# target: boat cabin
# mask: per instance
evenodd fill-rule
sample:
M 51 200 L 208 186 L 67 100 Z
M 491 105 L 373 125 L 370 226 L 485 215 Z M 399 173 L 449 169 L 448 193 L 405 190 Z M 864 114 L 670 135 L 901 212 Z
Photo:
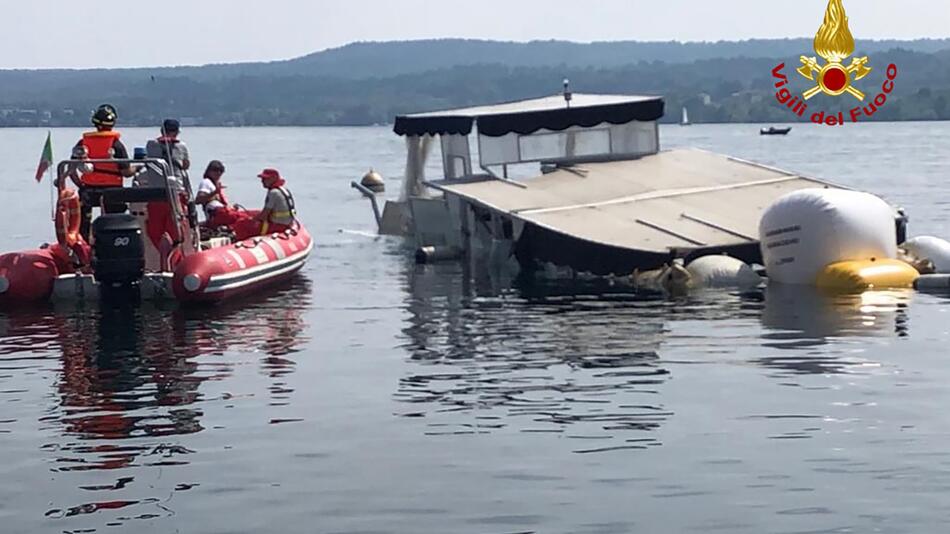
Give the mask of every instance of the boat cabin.
M 503 104 L 400 116 L 395 119 L 395 134 L 407 137 L 410 153 L 427 138 L 438 136 L 441 143 L 444 176 L 446 180 L 463 179 L 486 174 L 495 178 L 507 178 L 508 166 L 529 163 L 566 164 L 584 162 L 632 159 L 657 152 L 659 148 L 657 120 L 663 116 L 664 105 L 661 98 L 645 96 L 566 94 Z M 472 142 L 473 134 L 477 144 L 477 165 L 473 165 Z

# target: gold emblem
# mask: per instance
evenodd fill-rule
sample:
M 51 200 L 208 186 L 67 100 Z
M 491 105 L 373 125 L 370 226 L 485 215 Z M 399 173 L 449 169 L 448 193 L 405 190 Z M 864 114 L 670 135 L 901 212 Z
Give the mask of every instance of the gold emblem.
M 848 19 L 841 0 L 830 0 L 823 23 L 816 36 L 814 43 L 815 52 L 828 62 L 824 66 L 820 65 L 815 57 L 800 56 L 802 66 L 797 69 L 802 76 L 813 81 L 817 81 L 817 86 L 805 91 L 803 95 L 806 101 L 821 92 L 831 96 L 838 96 L 848 92 L 857 99 L 863 101 L 866 95 L 852 85 L 852 75 L 854 81 L 861 80 L 873 70 L 867 66 L 869 57 L 853 58 L 850 66 L 845 67 L 843 62 L 854 53 L 855 47 L 854 39 L 849 27 Z

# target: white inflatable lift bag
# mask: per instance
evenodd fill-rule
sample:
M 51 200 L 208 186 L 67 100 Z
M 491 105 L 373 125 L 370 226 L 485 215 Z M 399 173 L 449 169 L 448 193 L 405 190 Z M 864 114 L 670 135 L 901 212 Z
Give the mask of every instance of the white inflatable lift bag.
M 928 259 L 932 261 L 938 274 L 950 274 L 950 242 L 936 237 L 926 236 L 911 238 L 901 246 L 915 257 L 922 259 Z
M 895 212 L 883 199 L 867 193 L 836 189 L 804 189 L 787 194 L 776 201 L 763 213 L 759 229 L 760 245 L 767 273 L 771 281 L 790 284 L 815 284 L 819 274 L 829 264 L 846 261 L 895 258 L 897 253 Z
M 755 288 L 762 282 L 762 278 L 754 271 L 752 267 L 738 259 L 723 255 L 711 255 L 701 257 L 689 263 L 686 267 L 692 278 L 692 282 L 695 287 L 714 288 Z

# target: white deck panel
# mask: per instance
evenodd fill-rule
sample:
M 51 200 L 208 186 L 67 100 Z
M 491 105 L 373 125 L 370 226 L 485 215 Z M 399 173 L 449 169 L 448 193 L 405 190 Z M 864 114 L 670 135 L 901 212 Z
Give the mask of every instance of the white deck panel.
M 759 220 L 763 212 L 775 199 L 794 190 L 816 187 L 837 187 L 825 182 L 703 151 L 688 149 L 668 151 L 631 161 L 584 164 L 523 181 L 523 188 L 498 180 L 463 183 L 434 182 L 433 186 L 477 204 L 576 238 L 602 244 L 649 251 L 663 252 L 671 248 L 733 245 L 757 240 Z

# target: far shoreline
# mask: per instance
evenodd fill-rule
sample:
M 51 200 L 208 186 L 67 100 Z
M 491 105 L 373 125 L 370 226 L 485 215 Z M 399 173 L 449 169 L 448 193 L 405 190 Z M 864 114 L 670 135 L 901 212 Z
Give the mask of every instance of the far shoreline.
M 393 129 L 393 124 L 369 124 L 347 125 L 336 124 L 316 125 L 278 125 L 274 124 L 254 125 L 199 125 L 183 126 L 183 129 L 244 129 L 267 128 L 305 129 L 314 128 L 366 129 L 381 128 Z M 701 126 L 746 125 L 754 126 L 771 125 L 780 125 L 803 126 L 807 125 L 824 126 L 816 124 L 811 121 L 776 121 L 772 122 L 757 121 L 753 122 L 695 122 L 683 127 L 687 128 Z M 0 126 L 0 130 L 32 130 L 55 129 L 60 130 L 69 129 L 74 130 L 91 128 L 90 126 L 80 125 L 19 125 L 17 126 Z M 861 125 L 872 124 L 908 124 L 921 123 L 921 124 L 950 122 L 950 119 L 913 119 L 909 120 L 867 120 L 856 123 Z M 130 124 L 118 126 L 117 130 L 130 129 L 144 129 L 158 127 L 153 124 Z M 661 127 L 682 127 L 678 122 L 659 122 Z M 854 123 L 847 123 L 844 127 L 856 125 Z

